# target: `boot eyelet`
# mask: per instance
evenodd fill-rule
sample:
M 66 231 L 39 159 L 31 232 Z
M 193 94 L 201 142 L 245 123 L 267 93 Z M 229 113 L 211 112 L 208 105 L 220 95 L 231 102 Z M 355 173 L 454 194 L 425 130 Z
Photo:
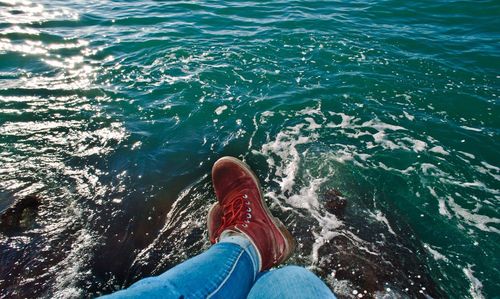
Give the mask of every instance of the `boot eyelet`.
M 247 219 L 243 221 L 246 223 L 250 223 L 251 222 Z
M 249 198 L 248 197 L 248 195 L 244 194 L 243 197 L 245 199 Z
M 247 205 L 250 205 L 250 202 L 249 201 L 245 201 L 246 206 Z
M 247 227 L 249 226 L 245 223 L 246 224 L 242 224 L 243 227 Z
M 252 218 L 251 214 L 247 214 L 246 218 L 251 219 Z
M 247 213 L 248 211 L 250 213 L 252 210 L 249 206 L 247 209 Z

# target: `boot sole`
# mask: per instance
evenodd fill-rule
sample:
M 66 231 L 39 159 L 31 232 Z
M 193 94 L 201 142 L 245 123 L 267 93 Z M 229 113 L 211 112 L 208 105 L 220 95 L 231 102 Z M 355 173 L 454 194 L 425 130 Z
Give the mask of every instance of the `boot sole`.
M 278 262 L 278 264 L 283 262 L 287 260 L 291 256 L 294 251 L 296 247 L 296 243 L 295 239 L 288 230 L 282 222 L 277 218 L 273 216 L 266 203 L 265 203 L 260 182 L 257 176 L 250 167 L 244 162 L 236 158 L 230 156 L 226 156 L 219 159 L 218 161 L 223 160 L 228 160 L 238 165 L 247 171 L 250 176 L 254 182 L 257 186 L 259 191 L 261 203 L 265 210 L 267 215 L 280 233 L 285 241 L 286 247 L 285 252 Z

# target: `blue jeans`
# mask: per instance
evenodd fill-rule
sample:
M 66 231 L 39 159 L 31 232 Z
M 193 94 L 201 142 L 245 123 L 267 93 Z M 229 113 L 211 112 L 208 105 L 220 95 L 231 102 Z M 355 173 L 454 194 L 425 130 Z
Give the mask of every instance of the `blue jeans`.
M 223 239 L 205 252 L 186 261 L 158 276 L 146 278 L 138 281 L 128 288 L 103 297 L 107 299 L 123 298 L 242 298 L 336 298 L 329 288 L 316 276 L 311 272 L 301 267 L 295 266 L 288 266 L 278 269 L 259 273 L 259 256 L 255 248 L 248 239 L 238 236 L 230 236 Z

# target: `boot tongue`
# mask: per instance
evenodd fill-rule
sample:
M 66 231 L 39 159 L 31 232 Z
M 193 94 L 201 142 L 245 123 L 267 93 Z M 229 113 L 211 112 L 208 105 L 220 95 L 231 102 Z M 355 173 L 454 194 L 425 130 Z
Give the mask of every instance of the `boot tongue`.
M 227 199 L 231 199 L 234 193 L 235 194 L 247 192 L 255 188 L 252 180 L 248 178 L 235 178 L 234 180 L 230 180 L 230 183 L 225 184 L 221 184 L 214 189 L 216 189 L 217 197 L 221 203 L 225 202 Z

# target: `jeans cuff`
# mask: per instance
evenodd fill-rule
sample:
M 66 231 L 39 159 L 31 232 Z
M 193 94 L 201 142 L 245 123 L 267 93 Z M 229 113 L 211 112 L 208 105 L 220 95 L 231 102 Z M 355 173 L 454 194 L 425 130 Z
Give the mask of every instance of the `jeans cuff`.
M 256 249 L 250 240 L 246 237 L 242 235 L 230 235 L 228 236 L 223 236 L 219 243 L 230 243 L 235 244 L 241 247 L 247 254 L 252 262 L 254 270 L 254 280 L 256 275 L 260 270 L 260 257 Z

